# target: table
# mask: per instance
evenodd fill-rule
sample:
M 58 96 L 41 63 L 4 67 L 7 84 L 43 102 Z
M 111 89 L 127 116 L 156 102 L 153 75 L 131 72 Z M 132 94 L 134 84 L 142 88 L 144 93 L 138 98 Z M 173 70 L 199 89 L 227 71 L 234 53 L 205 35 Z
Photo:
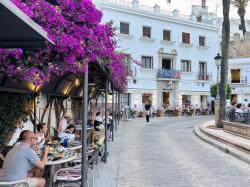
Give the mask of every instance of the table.
M 81 143 L 80 145 L 76 146 L 68 147 L 65 148 L 65 150 L 75 150 L 83 148 L 82 147 Z

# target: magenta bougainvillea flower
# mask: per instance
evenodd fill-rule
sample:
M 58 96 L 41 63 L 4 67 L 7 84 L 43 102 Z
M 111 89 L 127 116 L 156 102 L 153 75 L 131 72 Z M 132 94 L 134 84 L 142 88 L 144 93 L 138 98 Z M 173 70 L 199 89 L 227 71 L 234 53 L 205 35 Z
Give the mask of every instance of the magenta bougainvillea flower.
M 48 33 L 48 37 L 54 42 L 54 45 L 48 43 L 45 49 L 0 49 L 0 75 L 6 75 L 12 77 L 17 77 L 24 80 L 32 80 L 35 85 L 39 85 L 50 79 L 50 75 L 54 73 L 58 75 L 62 75 L 67 72 L 87 72 L 86 64 L 96 60 L 98 58 L 103 59 L 104 65 L 108 68 L 111 73 L 111 80 L 119 91 L 125 91 L 127 87 L 127 80 L 128 72 L 126 66 L 125 56 L 116 52 L 116 42 L 114 34 L 114 29 L 111 22 L 105 24 L 101 24 L 102 12 L 96 8 L 90 0 L 57 0 L 58 6 L 54 6 L 44 0 L 11 0 L 17 6 L 44 29 Z

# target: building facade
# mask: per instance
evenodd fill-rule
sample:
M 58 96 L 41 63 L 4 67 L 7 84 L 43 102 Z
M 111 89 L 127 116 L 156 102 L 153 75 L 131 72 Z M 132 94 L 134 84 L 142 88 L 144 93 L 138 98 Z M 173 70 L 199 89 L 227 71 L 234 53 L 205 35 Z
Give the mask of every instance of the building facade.
M 232 90 L 231 97 L 231 101 L 234 101 L 245 104 L 246 106 L 249 102 L 250 104 L 250 58 L 238 58 L 234 59 L 230 59 L 229 62 L 229 83 L 231 84 Z
M 97 0 L 93 2 L 103 11 L 103 22 L 113 21 L 114 25 L 117 29 L 118 51 L 132 57 L 141 63 L 141 65 L 132 65 L 133 76 L 129 78 L 128 91 L 123 100 L 123 105 L 136 106 L 142 110 L 146 101 L 151 102 L 154 108 L 166 106 L 173 107 L 193 104 L 205 108 L 210 96 L 210 87 L 212 83 L 216 81 L 216 70 L 214 58 L 219 51 L 219 34 L 215 16 L 207 12 L 207 7 L 195 6 L 192 7 L 192 15 L 190 16 L 180 14 L 178 10 L 171 12 L 163 10 L 157 5 L 153 7 L 149 7 L 142 5 L 136 0 L 130 2 L 119 0 L 105 0 L 103 1 Z

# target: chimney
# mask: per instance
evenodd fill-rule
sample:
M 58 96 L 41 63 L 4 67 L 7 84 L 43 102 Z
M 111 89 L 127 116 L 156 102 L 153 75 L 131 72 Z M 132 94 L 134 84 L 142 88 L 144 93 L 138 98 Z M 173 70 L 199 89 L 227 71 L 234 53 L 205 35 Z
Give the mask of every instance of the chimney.
M 137 0 L 133 0 L 132 3 L 132 7 L 135 8 L 139 8 L 139 1 Z
M 155 4 L 153 8 L 154 8 L 154 13 L 159 14 L 160 14 L 160 6 L 156 4 Z

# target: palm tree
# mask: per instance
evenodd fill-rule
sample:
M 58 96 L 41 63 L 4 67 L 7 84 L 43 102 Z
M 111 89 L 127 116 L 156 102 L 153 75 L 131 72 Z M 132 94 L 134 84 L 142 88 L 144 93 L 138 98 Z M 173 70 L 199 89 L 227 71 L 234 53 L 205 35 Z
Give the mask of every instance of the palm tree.
M 232 3 L 234 7 L 238 8 L 237 12 L 239 16 L 241 21 L 241 25 L 243 33 L 243 37 L 246 31 L 245 23 L 245 19 L 246 7 L 248 4 L 249 0 L 233 0 Z
M 223 16 L 222 43 L 222 47 L 221 45 L 222 51 L 221 68 L 221 72 L 220 76 L 221 76 L 219 88 L 220 99 L 219 112 L 219 118 L 217 122 L 216 121 L 216 126 L 220 128 L 223 127 L 223 123 L 222 122 L 225 118 L 225 114 L 226 110 L 225 105 L 226 107 L 226 88 L 228 77 L 228 59 L 229 49 L 230 29 L 229 13 L 230 9 L 230 0 L 224 0 L 222 1 L 223 5 Z

